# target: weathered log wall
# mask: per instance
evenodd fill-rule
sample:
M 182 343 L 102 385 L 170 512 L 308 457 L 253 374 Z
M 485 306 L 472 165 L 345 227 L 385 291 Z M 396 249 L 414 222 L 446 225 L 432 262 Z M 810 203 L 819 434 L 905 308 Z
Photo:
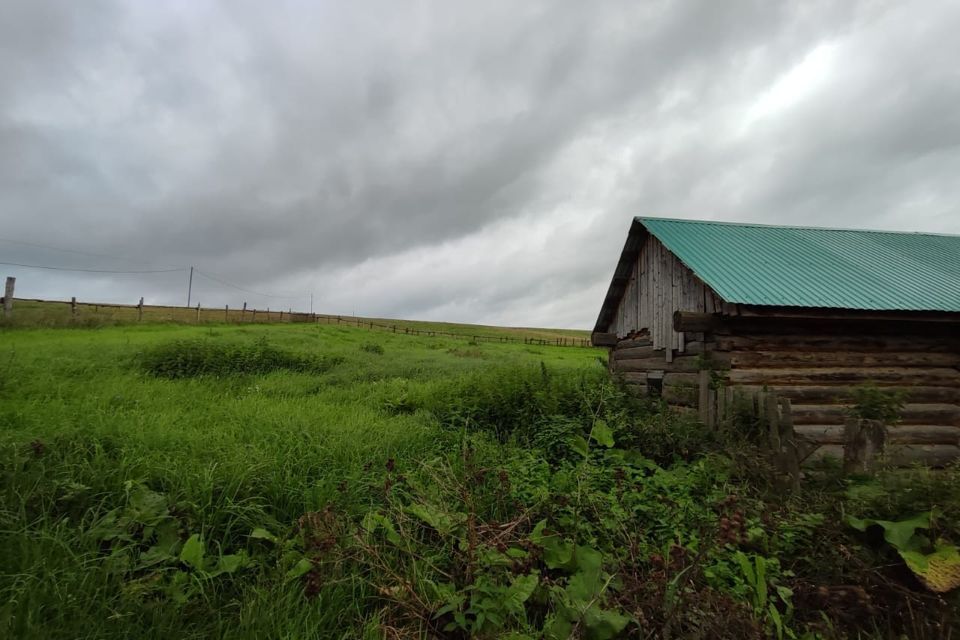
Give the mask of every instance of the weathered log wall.
M 715 334 L 714 347 L 729 363 L 728 384 L 746 394 L 765 389 L 791 400 L 796 433 L 821 446 L 814 456 L 842 456 L 843 423 L 853 405 L 855 388 L 867 383 L 902 394 L 905 402 L 899 424 L 889 428 L 888 456 L 895 464 L 922 460 L 935 465 L 960 457 L 960 332 L 956 324 L 829 320 L 745 319 L 729 318 Z
M 643 394 L 647 393 L 648 381 L 659 380 L 663 398 L 672 405 L 694 409 L 698 406 L 699 380 L 699 372 L 703 361 L 705 347 L 708 351 L 710 346 L 698 341 L 686 344 L 685 352 L 675 354 L 670 362 L 666 360 L 662 349 L 656 349 L 648 336 L 639 338 L 620 340 L 610 353 L 610 367 L 613 372 L 620 375 L 627 384 Z
M 950 324 L 846 321 L 723 317 L 711 333 L 699 334 L 707 339 L 685 343 L 685 349 L 668 359 L 643 330 L 637 337 L 618 340 L 610 355 L 610 368 L 643 393 L 652 379 L 666 401 L 679 408 L 699 409 L 701 404 L 708 406 L 699 415 L 719 415 L 712 403 L 731 404 L 731 397 L 738 393 L 750 395 L 764 390 L 790 400 L 796 433 L 820 447 L 813 457 L 842 456 L 843 426 L 854 401 L 855 389 L 867 383 L 901 394 L 905 402 L 899 424 L 890 427 L 887 454 L 893 463 L 924 461 L 935 466 L 960 457 L 960 329 Z M 722 378 L 730 392 L 713 393 L 704 388 L 713 376 Z

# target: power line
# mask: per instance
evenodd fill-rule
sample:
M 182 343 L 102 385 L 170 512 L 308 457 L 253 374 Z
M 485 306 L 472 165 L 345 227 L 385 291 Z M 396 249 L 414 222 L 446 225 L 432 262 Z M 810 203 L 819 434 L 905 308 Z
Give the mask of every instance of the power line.
M 239 290 L 250 294 L 269 298 L 286 299 L 305 299 L 310 296 L 305 294 L 299 295 L 276 295 L 263 293 L 251 290 L 222 279 L 218 277 L 213 276 L 198 269 L 194 269 L 196 273 L 216 282 Z
M 95 269 L 73 268 L 60 267 L 41 265 L 36 265 L 7 262 L 0 262 L 2 265 L 49 270 L 79 272 L 98 273 L 121 274 L 138 274 L 161 273 L 181 272 L 186 270 L 183 268 L 148 270 L 109 270 Z
M 143 264 L 151 264 L 142 260 L 138 260 L 125 257 L 84 251 L 25 241 L 8 238 L 0 238 L 0 242 L 19 245 L 39 248 L 93 257 L 109 258 L 110 259 Z
M 82 268 L 74 268 L 7 262 L 0 262 L 1 265 L 59 271 L 113 274 L 142 274 L 184 272 L 193 268 L 183 267 L 164 269 L 134 270 L 90 269 Z M 312 301 L 312 294 L 292 295 L 280 295 L 263 293 L 248 289 L 226 280 L 218 276 L 195 269 L 198 274 L 218 283 L 250 294 L 267 298 L 297 300 L 304 300 L 309 297 Z M 36 243 L 5 238 L 0 238 L 0 242 L 29 246 L 95 257 L 99 257 L 132 262 L 148 263 L 121 257 L 69 249 Z

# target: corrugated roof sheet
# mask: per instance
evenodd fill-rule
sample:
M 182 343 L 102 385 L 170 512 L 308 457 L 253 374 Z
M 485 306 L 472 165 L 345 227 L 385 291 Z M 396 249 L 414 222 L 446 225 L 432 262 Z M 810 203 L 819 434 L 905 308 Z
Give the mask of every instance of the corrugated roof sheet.
M 754 305 L 808 307 L 895 311 L 937 311 L 960 312 L 960 236 L 946 235 L 776 226 L 651 218 L 636 219 L 709 286 L 727 302 Z

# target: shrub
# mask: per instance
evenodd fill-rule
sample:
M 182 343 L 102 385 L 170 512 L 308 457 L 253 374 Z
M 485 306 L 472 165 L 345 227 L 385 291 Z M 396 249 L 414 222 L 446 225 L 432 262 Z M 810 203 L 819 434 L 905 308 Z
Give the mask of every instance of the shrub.
M 254 343 L 237 343 L 199 339 L 189 340 L 179 340 L 159 345 L 143 353 L 141 363 L 143 370 L 155 376 L 173 379 L 205 376 L 218 377 L 237 375 L 262 374 L 278 370 L 309 372 L 322 372 L 341 362 L 341 358 L 321 358 L 301 356 L 270 345 L 263 338 Z
M 859 418 L 877 420 L 889 425 L 896 424 L 900 418 L 900 413 L 904 404 L 904 394 L 900 392 L 886 391 L 872 384 L 865 384 L 854 389 L 853 394 L 854 405 L 851 410 L 852 415 Z
M 369 342 L 361 345 L 360 348 L 363 351 L 379 355 L 384 355 L 384 350 L 383 346 L 377 343 Z
M 501 442 L 513 436 L 525 443 L 530 443 L 543 421 L 557 416 L 579 420 L 581 424 L 588 425 L 593 421 L 596 402 L 600 395 L 613 389 L 604 372 L 553 372 L 541 363 L 541 367 L 499 367 L 465 375 L 416 400 L 418 406 L 431 412 L 445 425 L 456 428 L 465 428 L 493 433 Z

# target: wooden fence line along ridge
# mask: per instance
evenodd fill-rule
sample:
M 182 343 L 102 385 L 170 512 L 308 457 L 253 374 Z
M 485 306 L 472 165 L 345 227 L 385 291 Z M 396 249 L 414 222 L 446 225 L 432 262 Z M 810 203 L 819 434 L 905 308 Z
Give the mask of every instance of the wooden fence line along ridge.
M 531 336 L 490 335 L 453 332 L 379 323 L 356 316 L 347 316 L 304 312 L 260 310 L 249 307 L 245 301 L 241 308 L 231 310 L 227 304 L 216 314 L 217 309 L 202 307 L 199 302 L 194 306 L 186 307 L 171 305 L 147 305 L 142 297 L 136 304 L 80 302 L 74 297 L 67 301 L 26 298 L 15 298 L 11 295 L 3 298 L 5 316 L 11 316 L 14 301 L 54 305 L 68 305 L 70 310 L 69 321 L 76 321 L 83 308 L 93 308 L 95 314 L 102 314 L 105 310 L 114 309 L 136 313 L 135 322 L 142 322 L 158 312 L 171 312 L 168 321 L 192 321 L 197 324 L 221 321 L 228 324 L 259 323 L 310 323 L 341 324 L 363 328 L 399 333 L 401 328 L 404 335 L 434 337 L 438 336 L 472 340 L 476 342 L 493 342 L 548 346 L 592 348 L 589 338 L 581 338 L 558 336 L 551 338 L 542 338 Z M 12 278 L 8 278 L 7 289 L 12 292 Z

